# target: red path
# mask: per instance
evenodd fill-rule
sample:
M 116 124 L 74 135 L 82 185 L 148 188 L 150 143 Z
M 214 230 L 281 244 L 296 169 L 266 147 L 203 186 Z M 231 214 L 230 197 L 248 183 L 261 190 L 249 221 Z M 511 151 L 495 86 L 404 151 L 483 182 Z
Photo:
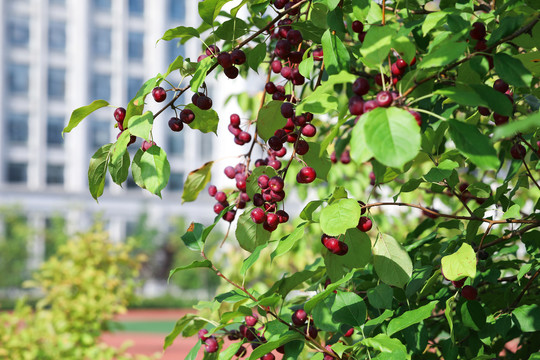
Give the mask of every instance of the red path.
M 151 355 L 156 354 L 162 355 L 158 359 L 169 360 L 175 360 L 184 359 L 197 341 L 197 337 L 188 339 L 179 336 L 169 348 L 163 353 L 163 345 L 166 334 L 144 333 L 135 333 L 120 332 L 116 333 L 107 333 L 102 336 L 103 342 L 115 347 L 119 347 L 128 340 L 134 344 L 128 348 L 127 353 L 134 354 Z M 191 311 L 192 310 L 130 310 L 127 314 L 119 315 L 115 320 L 124 321 L 124 320 L 131 321 L 158 321 L 160 320 L 175 321 Z M 197 358 L 202 360 L 202 350 Z

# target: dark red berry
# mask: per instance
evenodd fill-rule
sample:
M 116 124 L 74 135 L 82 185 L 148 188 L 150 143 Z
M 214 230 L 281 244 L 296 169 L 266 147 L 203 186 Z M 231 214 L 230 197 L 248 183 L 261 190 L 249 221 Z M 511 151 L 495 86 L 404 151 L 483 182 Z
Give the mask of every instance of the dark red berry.
M 276 213 L 276 214 L 279 218 L 279 222 L 282 223 L 284 223 L 288 221 L 289 219 L 289 217 L 288 213 L 283 210 L 278 210 Z
M 239 115 L 235 114 L 232 114 L 230 117 L 230 124 L 236 127 L 238 127 L 240 124 L 240 119 Z
M 257 207 L 252 210 L 250 216 L 254 223 L 259 224 L 260 224 L 264 223 L 266 219 L 266 215 L 263 209 Z
M 474 300 L 476 299 L 478 294 L 477 289 L 471 286 L 467 285 L 468 286 L 464 286 L 461 291 L 461 294 L 465 299 L 470 300 Z
M 304 125 L 301 131 L 303 133 L 301 134 L 307 137 L 311 137 L 315 136 L 316 132 L 316 127 L 310 124 L 306 124 L 305 127 Z
M 344 337 L 348 337 L 352 336 L 354 332 L 354 328 L 350 328 L 344 335 Z
M 265 174 L 263 174 L 259 176 L 257 182 L 258 180 L 258 184 L 259 188 L 263 190 L 267 188 L 268 186 L 269 180 L 269 176 Z
M 284 102 L 281 106 L 281 113 L 283 117 L 288 118 L 292 118 L 294 115 L 294 106 L 293 104 L 288 102 Z
M 377 102 L 380 107 L 389 107 L 393 101 L 391 93 L 388 91 L 382 91 L 377 94 L 376 99 Z
M 364 112 L 364 104 L 365 104 L 362 97 L 357 95 L 355 95 L 349 99 L 349 110 L 352 115 L 362 115 Z
M 302 155 L 306 154 L 309 150 L 309 145 L 306 141 L 301 139 L 300 141 L 299 139 L 295 146 L 295 150 L 298 155 Z
M 203 342 L 207 340 L 209 338 L 204 335 L 208 334 L 208 330 L 206 329 L 202 329 L 198 331 L 198 338 L 202 340 Z
M 517 143 L 513 145 L 510 151 L 512 158 L 519 160 L 523 159 L 526 155 L 526 151 L 525 147 L 521 144 L 519 143 Z
M 183 109 L 180 113 L 180 119 L 182 122 L 186 124 L 190 124 L 195 119 L 195 115 L 193 111 L 190 109 Z
M 152 95 L 153 97 L 156 102 L 163 102 L 166 98 L 167 95 L 165 89 L 161 87 L 155 87 L 152 91 Z
M 491 113 L 491 111 L 486 107 L 479 106 L 478 109 L 479 113 L 483 116 L 489 116 Z
M 203 110 L 207 110 L 211 108 L 212 106 L 212 100 L 208 97 L 204 95 L 200 96 L 199 96 L 197 100 L 196 106 Z
M 273 60 L 271 64 L 272 71 L 277 74 L 278 73 L 280 73 L 282 68 L 282 64 L 281 61 L 277 60 Z
M 153 146 L 157 144 L 153 141 L 149 142 L 145 140 L 144 140 L 141 146 L 142 151 L 146 151 L 152 147 Z
M 353 83 L 352 88 L 353 92 L 357 95 L 362 96 L 368 93 L 370 88 L 370 86 L 368 80 L 362 77 L 360 77 Z
M 469 33 L 472 39 L 478 40 L 483 39 L 486 35 L 486 29 L 484 24 L 479 22 L 476 22 L 472 24 L 472 28 Z
M 354 22 L 353 20 L 351 27 L 354 33 L 359 33 L 363 32 L 364 26 L 362 22 L 357 20 L 355 20 Z
M 272 94 L 276 91 L 276 87 L 274 83 L 273 82 L 269 82 L 265 84 L 265 90 L 268 94 Z
M 223 202 L 227 201 L 227 197 L 225 193 L 221 191 L 220 191 L 216 193 L 215 197 L 216 201 L 220 202 L 221 203 L 225 203 Z
M 236 210 L 229 210 L 223 217 L 224 220 L 228 222 L 232 222 L 234 219 L 236 214 Z
M 288 31 L 287 36 L 287 40 L 292 46 L 296 46 L 300 44 L 303 40 L 303 38 L 301 32 L 298 30 L 292 29 Z
M 363 217 L 360 217 L 357 227 L 360 231 L 365 232 L 369 231 L 372 227 L 372 223 L 371 219 L 365 216 L 361 216 Z
M 297 179 L 297 180 L 302 180 L 297 182 L 301 183 L 309 183 L 313 182 L 316 178 L 316 173 L 314 169 L 311 167 L 307 166 L 302 168 L 298 174 Z
M 398 59 L 395 64 L 396 64 L 396 65 L 399 69 L 403 69 L 407 67 L 407 63 L 402 59 Z
M 227 52 L 222 52 L 218 54 L 217 58 L 217 62 L 225 69 L 229 68 L 233 65 L 233 61 L 231 55 Z
M 258 321 L 256 317 L 252 316 L 245 316 L 245 322 L 247 326 L 254 327 L 257 322 Z
M 239 139 L 245 143 L 247 143 L 251 141 L 251 134 L 245 131 L 241 131 L 238 136 Z
M 208 192 L 211 197 L 214 197 L 216 195 L 217 191 L 217 187 L 215 185 L 211 185 L 210 187 L 209 185 Z
M 234 79 L 238 76 L 239 72 L 238 68 L 231 66 L 231 67 L 224 69 L 224 74 L 230 79 Z
M 502 115 L 495 113 L 493 113 L 493 118 L 496 125 L 501 125 L 507 123 L 509 118 L 510 117 Z
M 283 190 L 284 184 L 284 182 L 282 178 L 278 176 L 273 176 L 268 182 L 268 187 L 273 191 L 279 191 Z
M 236 173 L 235 169 L 231 166 L 227 166 L 224 170 L 224 174 L 230 179 L 236 178 L 235 177 Z M 220 201 L 219 199 L 218 201 Z
M 175 132 L 178 132 L 182 130 L 183 128 L 183 123 L 180 119 L 175 117 L 171 117 L 168 123 L 168 125 L 171 130 Z
M 298 326 L 302 326 L 306 323 L 307 319 L 307 313 L 302 309 L 297 309 L 292 315 L 292 321 L 294 325 Z
M 126 113 L 126 109 L 122 107 L 118 107 L 114 112 L 114 117 L 117 122 L 123 122 L 125 118 Z
M 494 82 L 493 87 L 494 89 L 499 92 L 504 93 L 509 89 L 509 85 L 503 80 L 502 79 L 498 79 Z
M 245 63 L 246 61 L 246 57 L 245 52 L 239 49 L 236 49 L 231 52 L 231 56 L 233 63 L 237 65 L 241 65 Z
M 462 278 L 462 279 L 454 281 L 451 281 L 453 286 L 456 288 L 460 288 L 463 287 L 464 283 L 466 279 L 467 278 Z

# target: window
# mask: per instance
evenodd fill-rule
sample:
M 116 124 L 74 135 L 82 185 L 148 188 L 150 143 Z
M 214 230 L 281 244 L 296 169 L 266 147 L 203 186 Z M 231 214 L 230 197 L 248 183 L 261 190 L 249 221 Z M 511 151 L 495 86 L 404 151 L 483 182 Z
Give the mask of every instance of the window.
M 184 174 L 181 172 L 171 172 L 169 179 L 169 181 L 167 187 L 168 190 L 175 191 L 181 190 L 183 189 L 184 181 Z
M 63 145 L 62 131 L 64 127 L 64 117 L 57 117 L 49 116 L 47 122 L 47 145 Z
M 102 120 L 90 119 L 90 144 L 92 152 L 96 151 L 100 147 L 110 142 L 110 130 L 111 122 Z
M 65 96 L 65 80 L 66 74 L 65 69 L 55 68 L 49 68 L 48 75 L 48 94 L 49 98 L 57 99 L 62 100 Z
M 104 11 L 110 11 L 111 7 L 111 0 L 93 0 L 93 4 L 94 8 Z
M 171 19 L 177 21 L 184 21 L 185 13 L 185 0 L 169 0 L 169 14 Z
M 7 116 L 7 130 L 8 138 L 7 140 L 11 143 L 26 143 L 28 139 L 28 114 L 16 114 L 14 113 Z
M 132 15 L 142 16 L 144 11 L 144 0 L 129 0 L 129 13 Z
M 144 81 L 142 78 L 136 78 L 130 77 L 128 78 L 127 89 L 127 100 L 128 102 L 135 96 L 142 85 L 143 85 Z
M 28 92 L 29 84 L 29 66 L 22 64 L 10 64 L 8 68 L 8 76 L 7 74 L 9 91 L 15 94 L 25 94 Z
M 168 132 L 167 139 L 167 153 L 170 155 L 182 156 L 184 153 L 184 132 L 176 133 Z
M 112 48 L 111 43 L 111 28 L 94 28 L 92 35 L 92 49 L 93 51 L 92 56 L 104 58 L 110 58 L 111 48 Z
M 90 94 L 92 99 L 102 99 L 108 101 L 110 100 L 111 92 L 111 79 L 110 75 L 106 74 L 95 74 L 92 76 Z
M 64 52 L 66 45 L 66 26 L 65 22 L 51 21 L 49 24 L 49 30 L 48 34 L 49 48 L 52 51 Z
M 48 164 L 46 170 L 46 184 L 51 185 L 60 185 L 64 183 L 64 166 L 62 165 L 56 165 Z
M 143 55 L 143 41 L 144 35 L 140 32 L 130 32 L 128 35 L 128 59 L 133 60 L 142 61 Z
M 18 47 L 28 47 L 29 43 L 29 36 L 30 32 L 29 27 L 29 18 L 14 18 L 9 20 L 7 27 L 7 33 L 10 45 Z
M 6 175 L 7 182 L 12 183 L 26 183 L 27 179 L 27 164 L 25 163 L 8 163 L 7 166 L 7 177 Z

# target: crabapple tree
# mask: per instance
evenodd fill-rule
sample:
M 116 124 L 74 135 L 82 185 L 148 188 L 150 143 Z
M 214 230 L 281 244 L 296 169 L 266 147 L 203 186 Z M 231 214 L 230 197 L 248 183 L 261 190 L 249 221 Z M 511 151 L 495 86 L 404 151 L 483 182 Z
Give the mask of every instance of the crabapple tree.
M 198 307 L 202 313 L 185 315 L 165 339 L 164 349 L 171 345 L 176 337 L 198 335 L 199 340 L 188 356 L 189 360 L 204 352 L 204 359 L 428 359 L 537 359 L 540 340 L 540 231 L 539 175 L 540 163 L 540 27 L 537 1 L 419 0 L 405 2 L 358 0 L 207 0 L 198 2 L 199 28 L 181 26 L 167 30 L 159 41 L 199 42 L 201 51 L 196 60 L 177 57 L 164 73 L 147 80 L 132 100 L 111 108 L 111 125 L 119 129 L 117 140 L 98 149 L 90 160 L 88 176 L 91 196 L 102 196 L 107 172 L 117 185 L 125 182 L 130 171 L 136 184 L 159 197 L 171 173 L 166 153 L 152 137 L 152 127 L 157 121 L 167 122 L 171 132 L 216 132 L 219 121 L 225 124 L 243 155 L 226 164 L 224 172 L 229 182 L 220 189 L 210 182 L 213 160 L 190 172 L 184 184 L 182 201 L 195 201 L 202 191 L 208 191 L 216 217 L 213 225 L 194 221 L 181 237 L 186 247 L 201 254 L 201 259 L 170 271 L 213 271 L 225 284 L 213 301 Z M 257 73 L 262 79 L 258 97 L 236 114 L 217 113 L 205 80 L 216 76 L 224 86 Z M 225 240 L 243 250 L 241 263 L 221 267 L 204 241 L 219 221 L 231 228 Z M 69 132 L 93 111 L 110 105 L 102 99 L 74 111 L 64 132 Z M 127 149 L 139 137 L 144 142 L 131 159 Z M 166 77 L 179 72 L 183 81 L 174 85 Z M 160 103 L 161 110 L 154 112 L 144 109 L 148 103 Z M 169 120 L 160 114 L 170 108 L 177 114 Z M 238 94 L 239 103 L 248 95 Z

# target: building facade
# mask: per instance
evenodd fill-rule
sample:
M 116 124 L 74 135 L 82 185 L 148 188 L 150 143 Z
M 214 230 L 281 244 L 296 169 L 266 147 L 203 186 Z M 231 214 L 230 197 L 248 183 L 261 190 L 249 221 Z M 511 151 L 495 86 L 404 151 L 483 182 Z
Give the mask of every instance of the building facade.
M 167 29 L 180 25 L 197 26 L 197 0 L 0 0 L 0 84 L 1 88 L 0 107 L 0 208 L 9 209 L 17 207 L 23 210 L 32 227 L 46 228 L 51 216 L 63 216 L 69 229 L 75 232 L 91 225 L 95 214 L 102 214 L 113 239 L 120 240 L 130 233 L 140 215 L 146 213 L 154 224 L 164 224 L 169 217 L 184 216 L 189 220 L 209 221 L 214 217 L 210 197 L 201 193 L 202 201 L 180 206 L 183 182 L 188 173 L 212 158 L 214 153 L 224 153 L 217 146 L 215 135 L 197 132 L 187 128 L 179 133 L 172 133 L 166 125 L 172 113 L 160 115 L 153 131 L 154 139 L 167 152 L 171 167 L 171 176 L 162 200 L 138 188 L 130 178 L 122 188 L 107 179 L 105 191 L 98 204 L 92 199 L 88 190 L 87 172 L 90 157 L 102 145 L 115 141 L 118 130 L 114 128 L 113 111 L 118 106 L 125 106 L 147 79 L 165 71 L 169 63 L 179 55 L 196 58 L 202 46 L 195 43 L 179 47 L 175 41 L 155 43 Z M 98 110 L 62 138 L 61 133 L 73 109 L 89 104 L 96 99 L 106 99 L 112 106 Z M 44 242 L 36 238 L 31 251 L 37 265 L 45 252 Z M 150 111 L 160 109 L 149 96 L 147 100 Z M 214 96 L 214 104 L 221 103 L 227 94 Z M 139 141 L 130 147 L 132 157 L 139 145 Z

